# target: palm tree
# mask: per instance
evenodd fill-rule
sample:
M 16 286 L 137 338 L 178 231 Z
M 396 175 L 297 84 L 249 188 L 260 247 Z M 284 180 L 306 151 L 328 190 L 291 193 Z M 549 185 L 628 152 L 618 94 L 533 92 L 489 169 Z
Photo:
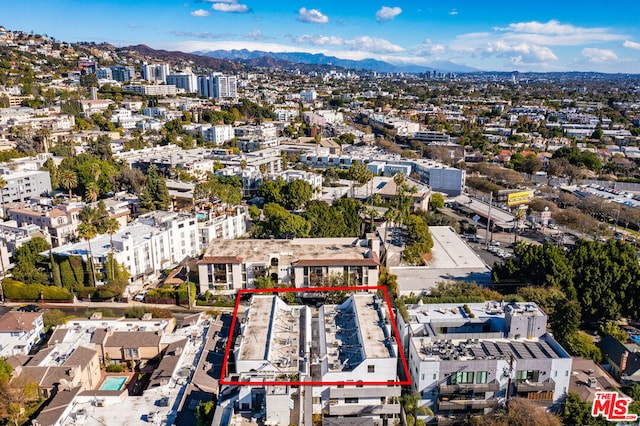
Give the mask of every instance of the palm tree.
M 96 162 L 92 162 L 89 166 L 89 171 L 95 182 L 97 182 L 98 179 L 102 171 L 100 166 L 101 165 Z
M 115 262 L 114 253 L 113 236 L 118 230 L 120 226 L 119 222 L 113 218 L 109 218 L 104 221 L 103 225 L 106 232 L 110 237 L 111 260 L 112 272 L 112 280 L 116 279 L 115 278 Z
M 51 136 L 51 132 L 49 129 L 45 128 L 40 128 L 36 133 L 36 135 L 38 139 L 41 144 L 43 151 L 48 152 L 49 150 L 49 139 Z
M 247 166 L 247 161 L 244 159 L 243 158 L 240 162 L 241 173 L 242 189 L 242 194 L 243 198 L 245 196 L 244 177 L 244 173 L 243 173 Z
M 95 182 L 89 182 L 86 187 L 86 191 L 85 196 L 87 200 L 94 203 L 96 202 L 99 195 L 99 188 Z
M 388 208 L 383 217 L 384 217 L 385 221 L 385 232 L 384 239 L 383 243 L 385 247 L 385 262 L 388 258 L 388 254 L 389 244 L 387 243 L 388 231 L 390 223 L 394 223 L 397 219 L 398 215 L 398 211 L 394 208 Z
M 70 170 L 65 170 L 62 174 L 59 179 L 61 185 L 67 189 L 69 193 L 69 202 L 71 201 L 72 193 L 72 189 L 76 187 L 78 183 L 77 175 L 74 171 Z
M 5 178 L 2 176 L 0 176 L 0 201 L 1 201 L 3 217 L 5 216 L 4 203 L 4 196 L 3 191 L 6 186 L 7 186 L 7 182 Z
M 92 251 L 91 244 L 90 240 L 96 237 L 97 233 L 96 227 L 90 222 L 82 222 L 78 227 L 78 236 L 86 240 L 88 245 L 88 250 L 89 254 L 88 259 L 92 273 L 93 285 L 96 286 L 96 276 L 92 256 Z

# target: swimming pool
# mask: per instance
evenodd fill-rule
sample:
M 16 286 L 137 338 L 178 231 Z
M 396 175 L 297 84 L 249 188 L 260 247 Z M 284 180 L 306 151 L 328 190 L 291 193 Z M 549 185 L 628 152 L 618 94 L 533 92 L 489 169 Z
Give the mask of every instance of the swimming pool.
M 109 376 L 105 378 L 105 379 L 100 388 L 100 390 L 114 391 L 118 391 L 122 389 L 129 378 L 126 376 Z

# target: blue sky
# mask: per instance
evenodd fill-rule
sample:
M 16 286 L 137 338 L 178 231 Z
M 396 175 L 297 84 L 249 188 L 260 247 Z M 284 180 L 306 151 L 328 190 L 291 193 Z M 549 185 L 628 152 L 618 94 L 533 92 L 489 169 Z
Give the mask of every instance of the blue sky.
M 190 52 L 232 48 L 271 51 L 301 51 L 331 55 L 347 59 L 374 58 L 394 63 L 428 64 L 435 61 L 445 60 L 486 70 L 507 71 L 563 71 L 567 70 L 640 73 L 640 3 L 636 0 L 586 1 L 539 0 L 530 2 L 518 1 L 443 0 L 435 1 L 361 1 L 311 0 L 307 1 L 221 0 L 180 1 L 176 0 L 83 0 L 32 0 L 28 1 L 4 0 L 0 23 L 8 29 L 32 31 L 66 41 L 105 41 L 120 46 L 143 43 L 152 47 Z

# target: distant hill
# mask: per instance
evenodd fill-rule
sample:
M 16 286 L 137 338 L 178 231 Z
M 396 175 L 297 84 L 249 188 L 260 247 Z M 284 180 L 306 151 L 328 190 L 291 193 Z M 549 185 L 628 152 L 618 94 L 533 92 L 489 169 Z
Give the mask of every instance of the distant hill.
M 244 70 L 245 67 L 241 64 L 225 58 L 217 58 L 209 56 L 205 56 L 193 53 L 188 53 L 177 51 L 157 50 L 143 44 L 128 46 L 116 49 L 119 54 L 125 54 L 143 59 L 147 58 L 170 63 L 189 62 L 198 67 L 215 69 L 224 72 L 238 72 Z
M 350 69 L 361 69 L 382 72 L 400 72 L 419 73 L 428 71 L 449 72 L 476 72 L 480 70 L 446 61 L 435 61 L 428 66 L 424 66 L 408 64 L 398 65 L 373 59 L 353 60 L 342 59 L 335 57 L 322 54 L 314 54 L 302 52 L 283 52 L 279 53 L 260 51 L 250 51 L 246 49 L 240 50 L 233 50 L 197 51 L 192 53 L 222 59 L 241 61 L 248 65 L 255 63 L 256 59 L 269 58 L 285 61 L 296 64 L 330 65 Z

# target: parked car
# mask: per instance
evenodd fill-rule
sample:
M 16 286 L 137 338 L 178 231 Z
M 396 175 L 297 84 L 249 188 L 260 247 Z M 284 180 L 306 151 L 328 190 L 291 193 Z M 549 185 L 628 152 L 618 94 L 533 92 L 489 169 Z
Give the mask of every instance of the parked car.
M 142 302 L 144 299 L 146 295 L 146 291 L 144 290 L 135 295 L 134 300 L 140 302 Z
M 18 310 L 20 312 L 38 312 L 42 309 L 39 306 L 31 304 L 32 305 L 27 305 L 19 307 Z

